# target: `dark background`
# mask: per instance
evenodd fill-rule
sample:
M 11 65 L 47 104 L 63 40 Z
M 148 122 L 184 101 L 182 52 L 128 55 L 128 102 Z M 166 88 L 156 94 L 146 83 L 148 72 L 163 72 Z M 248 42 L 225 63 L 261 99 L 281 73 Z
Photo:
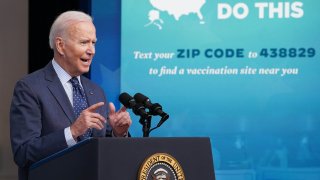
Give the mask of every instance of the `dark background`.
M 49 34 L 50 28 L 53 22 L 58 15 L 63 12 L 69 10 L 79 10 L 91 14 L 91 0 L 45 0 L 43 1 L 29 0 L 29 44 L 28 57 L 29 61 L 28 66 L 28 72 L 30 73 L 39 69 L 45 66 L 53 57 L 53 53 L 49 45 Z

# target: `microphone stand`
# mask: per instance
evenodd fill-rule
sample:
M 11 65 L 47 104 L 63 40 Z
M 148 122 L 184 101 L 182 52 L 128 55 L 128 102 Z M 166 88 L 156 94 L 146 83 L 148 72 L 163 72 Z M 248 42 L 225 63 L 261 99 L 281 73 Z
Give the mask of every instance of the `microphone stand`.
M 140 117 L 140 121 L 139 119 L 140 124 L 144 125 L 143 126 L 142 129 L 143 133 L 143 137 L 149 137 L 150 130 L 151 124 L 151 120 L 152 116 L 150 115 L 146 118 Z

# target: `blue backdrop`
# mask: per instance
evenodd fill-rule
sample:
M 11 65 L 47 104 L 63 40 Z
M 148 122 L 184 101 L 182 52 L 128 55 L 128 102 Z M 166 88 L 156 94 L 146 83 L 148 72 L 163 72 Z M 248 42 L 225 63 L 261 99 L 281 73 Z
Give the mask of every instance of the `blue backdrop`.
M 320 45 L 318 10 L 320 1 L 303 0 L 299 1 L 217 0 L 138 0 L 107 1 L 99 0 L 92 0 L 92 13 L 97 29 L 98 42 L 96 55 L 91 70 L 91 77 L 105 89 L 109 100 L 119 105 L 117 98 L 120 92 L 127 92 L 132 95 L 138 92 L 148 95 L 152 101 L 161 103 L 165 111 L 170 114 L 170 119 L 164 123 L 162 127 L 152 132 L 151 136 L 166 136 L 170 137 L 183 136 L 207 136 L 211 138 L 217 180 L 232 179 L 320 179 L 320 99 L 319 70 L 320 66 L 318 53 Z M 132 115 L 134 122 L 130 131 L 135 136 L 142 136 L 141 127 L 136 116 Z M 159 119 L 154 117 L 152 122 L 157 123 Z

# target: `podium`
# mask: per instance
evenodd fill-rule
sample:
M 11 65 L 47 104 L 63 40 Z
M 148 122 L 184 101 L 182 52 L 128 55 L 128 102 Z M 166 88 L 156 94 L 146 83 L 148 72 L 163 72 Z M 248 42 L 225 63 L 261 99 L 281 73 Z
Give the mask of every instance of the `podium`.
M 168 166 L 169 169 L 178 170 L 182 169 L 185 179 L 190 180 L 215 180 L 210 140 L 209 138 L 91 138 L 71 147 L 52 155 L 32 165 L 29 170 L 29 180 L 72 180 L 130 180 L 141 179 L 138 172 L 146 171 L 146 168 L 151 168 L 153 162 L 157 162 L 156 158 L 152 157 L 149 161 L 145 161 L 151 156 L 160 153 L 170 154 L 172 158 L 167 158 L 170 162 L 173 159 L 181 166 L 173 165 L 172 169 Z

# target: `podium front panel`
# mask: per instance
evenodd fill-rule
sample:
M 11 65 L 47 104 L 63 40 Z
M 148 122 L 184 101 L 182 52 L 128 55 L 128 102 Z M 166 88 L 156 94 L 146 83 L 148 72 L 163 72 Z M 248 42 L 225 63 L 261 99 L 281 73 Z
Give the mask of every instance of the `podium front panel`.
M 29 180 L 36 180 L 44 179 L 49 180 L 79 179 L 98 180 L 132 180 L 137 179 L 139 170 L 145 160 L 154 154 L 159 153 L 165 153 L 170 155 L 178 161 L 182 168 L 186 179 L 189 180 L 215 180 L 210 140 L 209 138 L 94 138 L 70 150 L 66 150 L 58 153 L 45 160 L 43 160 L 32 166 L 29 172 Z

